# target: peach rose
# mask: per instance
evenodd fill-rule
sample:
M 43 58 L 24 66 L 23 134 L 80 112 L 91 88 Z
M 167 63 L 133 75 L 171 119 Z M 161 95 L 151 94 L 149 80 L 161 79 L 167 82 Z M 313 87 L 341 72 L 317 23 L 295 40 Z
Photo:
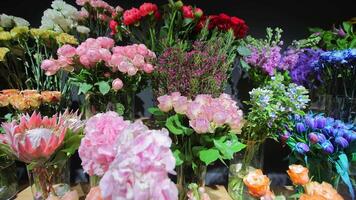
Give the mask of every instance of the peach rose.
M 103 200 L 101 193 L 100 187 L 96 186 L 98 187 L 95 187 L 91 188 L 88 194 L 85 199 L 86 200 Z
M 317 195 L 313 195 L 303 194 L 301 195 L 299 200 L 326 200 L 323 196 Z
M 61 92 L 57 91 L 42 91 L 41 94 L 41 98 L 44 103 L 54 103 L 60 101 L 61 97 Z
M 304 184 L 305 193 L 309 195 L 317 195 L 321 196 L 327 200 L 343 200 L 343 197 L 333 188 L 331 184 L 324 182 L 321 183 L 321 184 L 317 182 L 310 182 L 305 185 Z
M 31 108 L 38 108 L 41 104 L 41 95 L 36 92 L 37 93 L 31 92 L 27 92 L 29 93 L 24 93 L 23 97 L 24 97 L 26 104 Z
M 19 90 L 15 89 L 6 89 L 1 91 L 2 93 L 3 94 L 9 96 L 13 95 L 14 94 L 19 94 L 20 93 Z
M 9 105 L 9 101 L 8 96 L 0 93 L 0 107 L 4 107 Z
M 29 109 L 30 107 L 26 102 L 24 97 L 22 95 L 18 94 L 14 94 L 14 95 L 9 96 L 9 101 L 12 106 L 16 109 L 20 111 L 23 111 Z
M 261 197 L 265 196 L 268 193 L 269 189 L 270 180 L 269 179 L 266 175 L 263 175 L 262 171 L 259 169 L 256 170 L 251 172 L 250 171 L 248 175 L 244 177 L 243 181 L 247 187 L 251 195 L 258 198 Z
M 289 167 L 289 171 L 288 169 L 287 172 L 294 185 L 304 185 L 309 182 L 309 178 L 308 174 L 309 170 L 301 165 L 290 165 Z

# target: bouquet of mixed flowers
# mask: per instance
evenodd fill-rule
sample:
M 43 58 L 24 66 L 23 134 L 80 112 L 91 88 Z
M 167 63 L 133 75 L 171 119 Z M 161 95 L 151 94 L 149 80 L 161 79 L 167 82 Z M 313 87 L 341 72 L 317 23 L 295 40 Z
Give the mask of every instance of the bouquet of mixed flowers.
M 85 94 L 89 102 L 91 112 L 99 112 L 103 110 L 112 109 L 111 107 L 117 108 L 117 111 L 133 119 L 133 111 L 131 105 L 133 101 L 134 95 L 144 88 L 148 78 L 148 75 L 154 71 L 154 67 L 152 64 L 156 57 L 154 53 L 148 49 L 144 45 L 114 46 L 114 40 L 106 37 L 99 37 L 95 39 L 89 38 L 77 47 L 69 45 L 65 45 L 58 49 L 57 54 L 58 58 L 43 61 L 41 67 L 47 76 L 51 76 L 63 71 L 69 71 L 69 82 L 79 87 L 79 94 Z M 118 98 L 117 92 L 122 92 L 123 96 Z M 123 104 L 126 106 L 124 109 Z
M 282 142 L 287 144 L 292 150 L 290 157 L 291 162 L 295 163 L 298 162 L 303 164 L 308 167 L 314 178 L 319 181 L 325 181 L 333 183 L 336 187 L 341 179 L 349 188 L 350 193 L 353 197 L 354 193 L 352 183 L 349 176 L 349 161 L 355 159 L 356 151 L 355 147 L 356 137 L 355 128 L 354 124 L 345 124 L 342 121 L 320 115 L 308 114 L 303 117 L 296 115 L 293 119 L 294 123 L 288 126 L 287 130 L 281 136 Z
M 133 123 L 126 121 L 115 112 L 108 112 L 106 113 L 99 113 L 88 120 L 84 131 L 85 135 L 79 148 L 79 154 L 82 160 L 82 166 L 87 173 L 101 177 L 99 189 L 95 188 L 88 195 L 87 199 L 101 196 L 105 199 L 117 198 L 130 199 L 160 199 L 171 200 L 178 199 L 178 191 L 176 185 L 168 178 L 168 173 L 174 174 L 175 160 L 172 152 L 170 148 L 172 142 L 168 135 L 168 131 L 164 129 L 160 130 L 149 130 L 140 120 Z

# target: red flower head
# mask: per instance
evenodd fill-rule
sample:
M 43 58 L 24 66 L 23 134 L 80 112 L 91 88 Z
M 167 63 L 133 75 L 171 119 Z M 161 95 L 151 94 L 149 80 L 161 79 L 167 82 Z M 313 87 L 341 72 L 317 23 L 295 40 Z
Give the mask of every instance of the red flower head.
M 123 23 L 128 26 L 134 24 L 138 22 L 141 18 L 140 10 L 136 8 L 131 8 L 133 9 L 127 10 L 125 11 L 123 15 Z
M 148 3 L 143 3 L 139 8 L 141 16 L 143 17 L 151 14 L 155 14 L 158 10 L 158 6 L 156 4 Z
M 111 21 L 110 19 L 109 26 L 111 30 L 111 34 L 113 35 L 117 33 L 117 30 L 118 22 L 112 19 Z
M 230 29 L 232 29 L 234 32 L 235 37 L 240 38 L 244 37 L 247 33 L 248 28 L 246 24 L 245 25 L 245 21 L 237 17 L 230 17 L 229 15 L 222 13 L 218 15 L 213 15 L 209 16 L 210 21 L 209 22 L 208 28 L 211 29 L 217 28 L 220 30 L 226 31 Z
M 203 16 L 203 12 L 202 9 L 198 8 L 195 8 L 194 11 L 194 15 L 199 18 L 202 16 Z
M 183 16 L 184 18 L 188 18 L 193 19 L 194 17 L 192 6 L 188 5 L 189 6 L 183 6 L 182 8 Z
M 156 20 L 160 20 L 162 16 L 161 17 L 161 13 L 157 11 L 158 12 L 155 12 L 154 16 Z

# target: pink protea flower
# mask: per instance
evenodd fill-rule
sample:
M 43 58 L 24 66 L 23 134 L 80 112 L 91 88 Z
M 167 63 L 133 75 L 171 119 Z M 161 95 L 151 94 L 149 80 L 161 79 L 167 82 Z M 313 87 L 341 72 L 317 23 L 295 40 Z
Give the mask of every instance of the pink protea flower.
M 90 118 L 87 122 L 84 130 L 85 136 L 82 140 L 79 149 L 79 155 L 82 161 L 82 165 L 85 171 L 90 175 L 95 175 L 102 176 L 108 169 L 110 164 L 114 159 L 116 155 L 117 149 L 116 145 L 116 140 L 123 130 L 129 125 L 129 121 L 125 121 L 115 112 L 108 112 L 106 113 L 100 113 Z
M 5 136 L 1 139 L 0 137 L 0 142 L 9 145 L 13 152 L 17 157 L 20 160 L 27 163 L 38 160 L 43 159 L 48 159 L 61 145 L 67 132 L 67 128 L 64 124 L 64 120 L 58 120 L 57 115 L 56 115 L 51 118 L 46 117 L 42 117 L 39 113 L 34 112 L 31 116 L 27 115 L 23 115 L 20 119 L 20 122 L 18 123 L 14 121 L 10 123 L 3 123 L 2 126 L 5 131 Z
M 175 164 L 175 160 L 170 148 L 172 142 L 168 135 L 168 131 L 164 129 L 160 130 L 149 130 L 141 121 L 137 121 L 126 128 L 119 137 L 117 145 L 118 149 L 116 158 L 111 164 L 109 169 L 105 174 L 100 182 L 100 187 L 103 199 L 123 199 L 132 200 L 136 199 L 145 200 L 153 199 L 162 200 L 174 200 L 178 199 L 178 191 L 176 185 L 168 178 L 168 173 L 174 173 Z

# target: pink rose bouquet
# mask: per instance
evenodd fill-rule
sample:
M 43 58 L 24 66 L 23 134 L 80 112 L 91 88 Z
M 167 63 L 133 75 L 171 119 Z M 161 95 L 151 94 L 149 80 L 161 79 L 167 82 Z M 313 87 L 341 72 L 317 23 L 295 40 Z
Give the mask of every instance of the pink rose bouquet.
M 169 200 L 174 200 L 178 199 L 178 191 L 176 185 L 168 178 L 168 173 L 174 174 L 175 160 L 173 154 L 170 149 L 172 143 L 167 130 L 150 130 L 140 121 L 128 125 L 118 138 L 116 145 L 118 149 L 114 160 L 100 182 L 100 188 L 103 199 L 126 199 L 131 200 L 135 199 L 146 200 L 152 199 Z
M 207 94 L 203 94 L 197 95 L 195 99 L 189 99 L 178 92 L 175 92 L 169 95 L 165 95 L 158 98 L 158 108 L 150 108 L 149 110 L 154 116 L 158 124 L 164 125 L 169 131 L 174 144 L 172 148 L 176 159 L 176 166 L 180 168 L 179 173 L 188 173 L 193 172 L 193 175 L 182 176 L 185 178 L 193 178 L 184 180 L 177 184 L 183 184 L 182 188 L 186 187 L 185 183 L 199 182 L 199 185 L 203 184 L 203 179 L 197 180 L 201 175 L 206 166 L 213 163 L 217 160 L 229 160 L 233 158 L 233 154 L 243 149 L 245 145 L 239 142 L 236 134 L 240 133 L 244 121 L 242 112 L 238 107 L 233 99 L 228 94 L 221 94 L 217 99 Z M 181 194 L 187 194 L 184 190 Z
M 79 87 L 79 94 L 82 94 L 93 97 L 88 98 L 90 105 L 98 105 L 94 109 L 90 109 L 94 112 L 108 110 L 109 102 L 118 103 L 123 103 L 126 107 L 125 114 L 129 115 L 129 118 L 133 118 L 131 107 L 132 100 L 134 95 L 144 88 L 148 79 L 148 75 L 154 71 L 155 67 L 153 64 L 157 56 L 143 44 L 135 44 L 127 46 L 116 46 L 113 39 L 105 37 L 98 37 L 97 39 L 89 38 L 83 42 L 77 47 L 70 45 L 65 45 L 58 49 L 57 54 L 57 59 L 43 60 L 41 67 L 45 72 L 49 76 L 55 75 L 59 71 L 69 71 L 70 79 L 70 83 Z M 121 98 L 117 96 L 121 94 Z

